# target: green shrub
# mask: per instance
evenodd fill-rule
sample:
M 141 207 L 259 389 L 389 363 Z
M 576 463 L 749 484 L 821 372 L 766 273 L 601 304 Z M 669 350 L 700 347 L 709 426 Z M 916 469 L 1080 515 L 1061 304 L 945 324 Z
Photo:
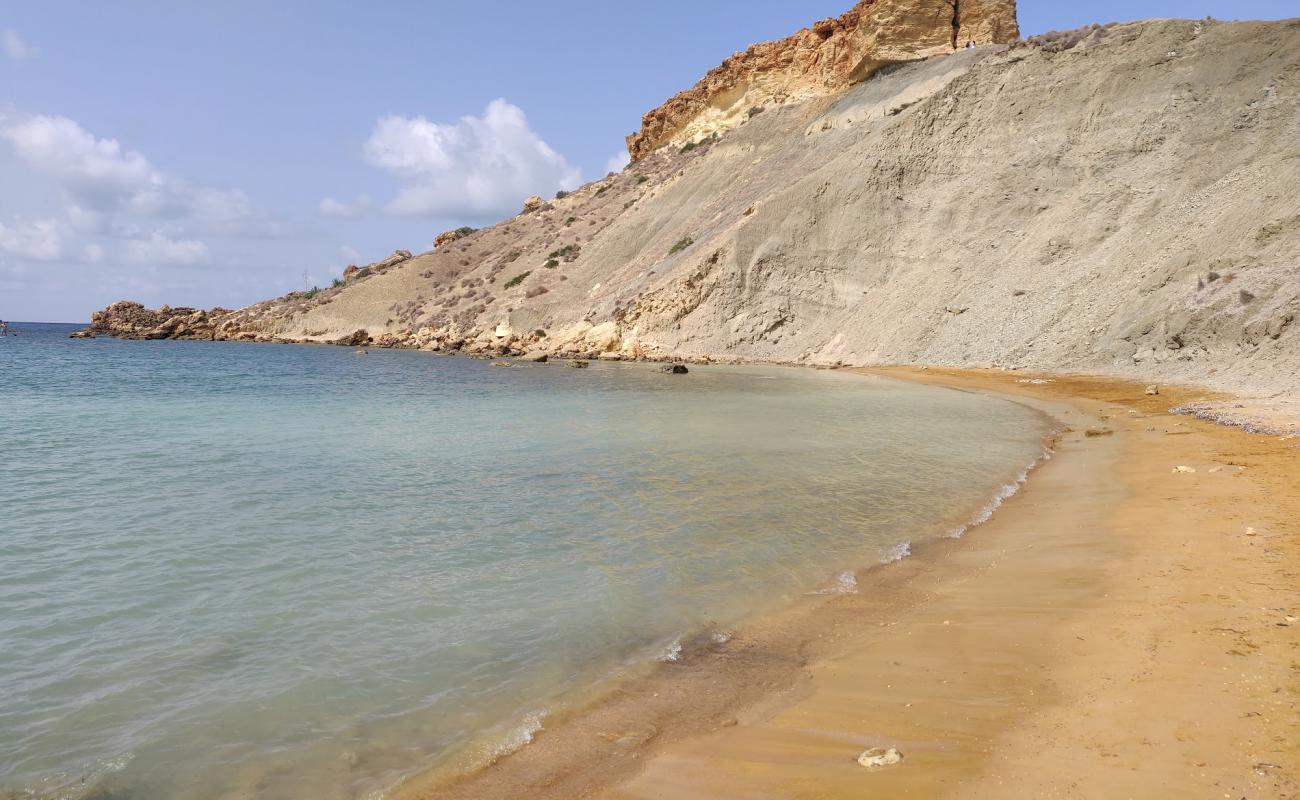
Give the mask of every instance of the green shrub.
M 680 151 L 683 154 L 690 152 L 696 149 L 699 145 L 699 143 L 692 141 L 683 146 Z
M 338 278 L 332 280 L 331 288 L 336 288 L 344 285 L 344 281 Z
M 649 177 L 645 175 L 641 175 L 637 177 L 636 182 L 638 185 L 643 184 L 649 181 Z
M 503 259 L 503 263 L 510 263 L 516 260 L 522 255 L 521 251 L 516 249 L 509 252 Z
M 550 258 L 545 262 L 544 266 L 548 269 L 553 269 L 557 268 L 560 264 L 559 260 L 555 258 Z
M 509 289 L 519 285 L 531 274 L 531 271 L 527 271 L 512 278 L 504 284 L 504 288 Z
M 547 335 L 546 331 L 542 329 L 538 329 L 533 333 L 539 338 L 545 338 Z
M 610 187 L 606 185 L 601 187 L 595 192 L 595 196 L 597 197 L 601 196 L 607 192 Z
M 462 236 L 467 236 L 477 232 L 478 229 L 467 226 L 456 229 L 456 233 Z
M 563 190 L 558 190 L 554 198 L 558 200 L 563 199 L 569 196 L 570 192 Z
M 692 238 L 688 236 L 679 240 L 670 248 L 669 253 L 671 255 L 681 252 L 690 247 L 694 242 Z
M 570 226 L 577 221 L 577 217 L 573 216 L 567 218 L 564 223 L 566 227 Z

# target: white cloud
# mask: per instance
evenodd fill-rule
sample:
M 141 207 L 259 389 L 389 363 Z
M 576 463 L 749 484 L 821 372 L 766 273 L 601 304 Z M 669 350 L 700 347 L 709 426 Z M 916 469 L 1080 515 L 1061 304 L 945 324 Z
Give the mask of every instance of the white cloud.
M 154 232 L 149 237 L 127 240 L 125 253 L 128 260 L 142 264 L 167 265 L 191 265 L 201 263 L 208 260 L 210 254 L 207 245 L 200 241 L 170 238 L 159 232 Z
M 606 172 L 620 173 L 629 165 L 631 161 L 629 153 L 625 150 L 621 150 L 609 158 L 606 164 Z
M 39 49 L 24 41 L 17 32 L 8 28 L 0 30 L 0 45 L 8 57 L 15 61 L 24 61 L 36 58 L 39 54 Z
M 40 220 L 31 222 L 18 222 L 7 225 L 0 222 L 0 252 L 9 255 L 24 259 L 47 261 L 60 259 L 64 253 L 64 226 L 56 220 Z
M 531 130 L 523 110 L 502 99 L 491 101 L 482 117 L 467 116 L 454 123 L 434 123 L 422 118 L 381 117 L 363 148 L 364 159 L 371 165 L 392 173 L 403 186 L 386 210 L 396 214 L 453 217 L 504 215 L 518 210 L 523 199 L 532 194 L 550 194 L 559 189 L 574 189 L 580 181 L 580 172 Z
M 228 223 L 248 217 L 250 211 L 247 197 L 240 190 L 221 190 L 194 185 L 159 170 L 138 152 L 124 149 L 115 139 L 98 139 L 73 120 L 63 117 L 0 112 L 0 137 L 10 142 L 18 156 L 31 167 L 54 178 L 71 200 L 85 211 L 106 213 L 123 212 L 158 218 L 190 217 L 215 223 Z
M 331 197 L 323 198 L 318 205 L 321 213 L 327 216 L 342 217 L 356 217 L 365 211 L 370 206 L 370 198 L 363 193 L 351 204 L 339 201 Z

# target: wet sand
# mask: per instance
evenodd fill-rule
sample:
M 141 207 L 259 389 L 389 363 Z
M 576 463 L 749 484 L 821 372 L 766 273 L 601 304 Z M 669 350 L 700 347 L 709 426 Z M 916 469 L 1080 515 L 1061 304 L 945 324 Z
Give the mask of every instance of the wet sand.
M 568 716 L 555 716 L 530 746 L 462 777 L 425 776 L 394 793 L 398 798 L 723 798 L 1128 797 L 1285 798 L 1300 792 L 1300 439 L 1262 436 L 1167 412 L 1204 393 L 1166 389 L 1154 398 L 1132 383 L 1018 373 L 899 369 L 879 374 L 1009 396 L 1052 415 L 1066 426 L 1052 459 L 988 522 L 963 537 L 919 547 L 907 561 L 859 574 L 859 594 L 811 601 L 752 623 L 725 645 L 700 644 L 679 663 L 659 666 Z M 872 771 L 855 761 L 869 747 L 898 747 L 904 762 Z

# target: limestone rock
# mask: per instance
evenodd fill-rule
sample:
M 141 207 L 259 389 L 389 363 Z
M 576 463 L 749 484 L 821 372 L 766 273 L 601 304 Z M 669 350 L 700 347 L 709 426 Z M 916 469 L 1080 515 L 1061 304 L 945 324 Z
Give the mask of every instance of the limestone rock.
M 1146 387 L 1145 392 L 1145 396 L 1158 396 L 1160 393 L 1158 386 L 1152 385 Z
M 368 332 L 364 329 L 359 329 L 349 335 L 339 338 L 335 343 L 339 345 L 357 347 L 371 343 L 372 338 Z
M 566 363 L 568 367 L 578 369 L 583 369 L 588 368 L 589 365 L 588 362 L 580 360 L 570 360 Z
M 695 85 L 643 116 L 641 130 L 627 138 L 629 153 L 634 162 L 667 142 L 698 141 L 711 134 L 735 127 L 750 118 L 751 109 L 832 94 L 870 77 L 883 66 L 952 52 L 973 40 L 976 44 L 1005 43 L 1019 36 L 1014 0 L 963 0 L 959 3 L 930 0 L 862 0 L 841 17 L 822 20 L 784 39 L 752 45 L 747 50 L 733 54 Z
M 392 255 L 385 259 L 371 264 L 366 267 L 364 271 L 383 271 L 406 261 L 413 257 L 411 252 L 406 250 L 396 250 Z
M 895 748 L 872 748 L 861 753 L 857 759 L 858 764 L 864 767 L 872 769 L 893 766 L 899 764 L 903 761 L 903 755 Z
M 540 196 L 535 195 L 527 198 L 524 202 L 523 211 L 526 213 L 534 212 L 541 209 L 545 202 Z
M 349 264 L 343 271 L 342 276 L 342 280 L 346 282 L 352 279 L 360 272 L 360 268 L 353 264 Z
M 440 249 L 447 245 L 455 242 L 463 238 L 467 235 L 464 228 L 448 231 L 442 233 L 437 236 L 434 242 L 435 249 Z

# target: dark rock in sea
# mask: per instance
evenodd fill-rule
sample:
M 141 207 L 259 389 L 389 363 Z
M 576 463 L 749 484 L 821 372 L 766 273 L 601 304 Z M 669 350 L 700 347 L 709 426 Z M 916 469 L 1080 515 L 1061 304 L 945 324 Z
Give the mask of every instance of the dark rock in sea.
M 671 364 L 661 367 L 660 371 L 667 374 L 688 374 L 690 369 L 684 364 Z
M 568 367 L 578 369 L 583 369 L 588 368 L 589 365 L 587 361 L 575 360 L 570 360 L 566 363 Z
M 339 338 L 335 343 L 336 345 L 357 347 L 371 343 L 371 335 L 364 329 L 359 329 L 350 335 Z

